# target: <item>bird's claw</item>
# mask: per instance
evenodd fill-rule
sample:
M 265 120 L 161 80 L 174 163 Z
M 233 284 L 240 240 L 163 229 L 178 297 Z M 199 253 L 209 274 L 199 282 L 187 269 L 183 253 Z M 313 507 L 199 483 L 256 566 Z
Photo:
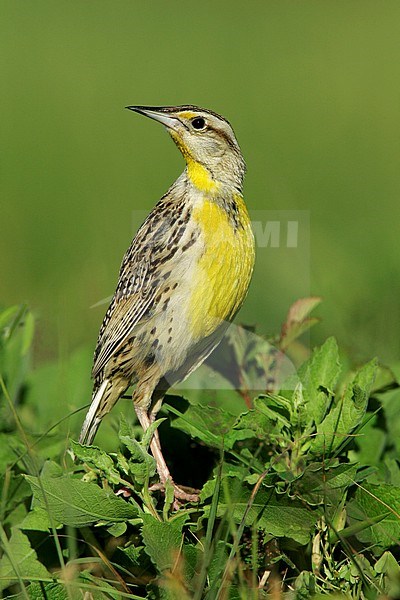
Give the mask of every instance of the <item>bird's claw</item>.
M 175 500 L 174 504 L 174 508 L 179 508 L 179 501 L 197 503 L 199 500 L 199 495 L 200 491 L 190 487 L 184 486 L 179 486 L 174 482 L 170 478 L 169 482 L 172 484 L 174 491 L 174 496 Z M 160 482 L 152 485 L 149 489 L 149 491 L 161 491 L 165 493 L 165 483 Z

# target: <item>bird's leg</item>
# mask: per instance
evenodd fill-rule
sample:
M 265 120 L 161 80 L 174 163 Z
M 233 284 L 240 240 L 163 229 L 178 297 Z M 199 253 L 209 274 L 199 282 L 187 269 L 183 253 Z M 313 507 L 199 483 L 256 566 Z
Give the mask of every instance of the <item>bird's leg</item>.
M 156 403 L 151 407 L 150 414 L 149 416 L 150 424 L 153 424 L 161 407 L 164 396 L 162 396 L 162 397 L 158 399 Z M 158 428 L 154 431 L 153 437 L 154 439 L 157 443 L 161 453 L 161 447 L 159 435 Z
M 198 502 L 198 495 L 188 493 L 175 484 L 169 470 L 162 453 L 158 432 L 155 432 L 150 443 L 151 452 L 156 462 L 157 470 L 163 487 L 168 479 L 173 486 L 175 499 L 184 500 L 194 502 Z M 146 431 L 152 422 L 154 422 L 157 412 L 153 409 L 150 418 L 145 408 L 135 405 L 135 411 L 139 421 L 144 431 Z M 157 405 L 161 406 L 161 400 Z
M 172 480 L 169 470 L 166 464 L 162 453 L 158 434 L 154 433 L 152 439 L 150 443 L 151 450 L 154 457 L 156 461 L 157 469 L 162 483 L 165 483 L 168 479 Z M 154 423 L 154 418 L 151 420 L 146 410 L 146 409 L 136 406 L 135 407 L 136 414 L 141 425 L 145 433 L 153 421 Z

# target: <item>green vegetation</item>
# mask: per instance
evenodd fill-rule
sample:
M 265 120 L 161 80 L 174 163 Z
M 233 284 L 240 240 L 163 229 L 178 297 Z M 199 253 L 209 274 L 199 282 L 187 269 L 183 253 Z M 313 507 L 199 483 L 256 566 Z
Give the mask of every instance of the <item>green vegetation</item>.
M 201 487 L 199 503 L 174 508 L 172 489 L 154 490 L 155 462 L 148 452 L 149 438 L 135 422 L 130 405 L 124 417 L 114 410 L 108 424 L 113 451 L 107 452 L 98 446 L 84 447 L 67 438 L 76 438 L 83 414 L 76 411 L 90 393 L 82 388 L 82 374 L 87 368 L 87 353 L 76 354 L 62 366 L 49 364 L 32 371 L 29 364 L 35 320 L 26 308 L 16 306 L 0 313 L 1 414 L 0 453 L 1 488 L 0 565 L 0 587 L 5 597 L 41 599 L 112 598 L 195 599 L 277 598 L 300 599 L 326 594 L 348 598 L 398 598 L 400 593 L 400 467 L 399 419 L 400 393 L 398 364 L 386 369 L 373 360 L 350 372 L 343 369 L 336 342 L 332 337 L 317 349 L 279 389 L 258 395 L 247 409 L 249 390 L 222 392 L 210 400 L 206 391 L 194 391 L 193 397 L 167 396 L 157 427 L 161 427 L 163 445 L 177 481 Z M 308 315 L 319 299 L 302 300 L 293 306 L 274 346 L 299 354 L 299 337 L 315 320 Z M 279 369 L 279 353 L 266 363 L 265 342 L 242 349 L 232 335 L 229 341 L 244 373 L 263 370 L 272 388 Z

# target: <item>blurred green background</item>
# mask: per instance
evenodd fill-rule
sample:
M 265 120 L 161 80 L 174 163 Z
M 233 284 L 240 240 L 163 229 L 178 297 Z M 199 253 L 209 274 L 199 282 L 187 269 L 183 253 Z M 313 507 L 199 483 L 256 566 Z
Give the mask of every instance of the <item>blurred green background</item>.
M 65 354 L 82 344 L 93 346 L 106 306 L 90 307 L 113 293 L 122 256 L 129 244 L 138 215 L 146 214 L 182 170 L 183 160 L 160 126 L 123 109 L 127 104 L 198 104 L 222 113 L 232 121 L 248 165 L 245 194 L 250 209 L 275 220 L 280 211 L 305 211 L 309 218 L 309 240 L 300 248 L 260 248 L 253 283 L 239 320 L 257 324 L 261 332 L 276 333 L 291 303 L 302 295 L 322 295 L 324 300 L 318 313 L 323 322 L 312 331 L 314 343 L 333 333 L 357 361 L 378 354 L 384 361 L 398 355 L 400 335 L 400 269 L 399 258 L 400 138 L 399 115 L 400 79 L 400 5 L 398 1 L 230 1 L 190 3 L 173 0 L 168 2 L 106 1 L 2 0 L 0 10 L 0 54 L 2 91 L 0 98 L 1 171 L 0 302 L 6 304 L 26 301 L 39 317 L 38 359 Z

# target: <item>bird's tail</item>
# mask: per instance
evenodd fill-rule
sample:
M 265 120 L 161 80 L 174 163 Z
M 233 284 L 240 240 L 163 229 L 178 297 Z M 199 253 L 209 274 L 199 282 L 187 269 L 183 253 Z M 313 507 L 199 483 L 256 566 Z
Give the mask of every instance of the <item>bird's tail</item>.
M 109 379 L 104 379 L 102 383 L 92 398 L 92 402 L 85 418 L 81 431 L 79 439 L 79 444 L 91 445 L 103 417 L 109 410 L 99 410 L 102 404 L 104 408 L 104 402 L 102 403 L 105 393 L 110 383 Z M 111 408 L 113 404 L 109 407 Z

